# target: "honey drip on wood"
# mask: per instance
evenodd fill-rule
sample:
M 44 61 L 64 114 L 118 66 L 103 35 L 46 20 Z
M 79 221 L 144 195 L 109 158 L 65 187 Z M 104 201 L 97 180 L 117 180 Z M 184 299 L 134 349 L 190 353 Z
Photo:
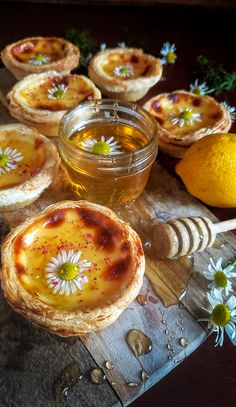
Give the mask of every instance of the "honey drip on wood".
M 178 259 L 155 259 L 155 264 L 151 267 L 147 267 L 145 273 L 149 279 L 152 287 L 155 292 L 159 297 L 163 303 L 166 308 L 170 306 L 178 303 L 180 299 L 183 295 L 186 290 L 189 279 L 193 271 L 193 256 L 185 256 Z
M 152 348 L 152 342 L 150 338 L 141 331 L 136 329 L 131 329 L 128 333 L 126 337 L 126 340 L 130 348 L 133 352 L 136 357 L 147 354 L 147 353 L 151 352 Z

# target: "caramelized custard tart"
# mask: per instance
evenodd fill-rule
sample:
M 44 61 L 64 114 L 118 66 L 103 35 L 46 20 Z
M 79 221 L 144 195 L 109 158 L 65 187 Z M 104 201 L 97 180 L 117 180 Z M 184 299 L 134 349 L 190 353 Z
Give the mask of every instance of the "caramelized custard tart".
M 144 106 L 156 119 L 160 125 L 160 141 L 159 145 L 161 150 L 172 156 L 181 158 L 184 154 L 189 146 L 201 138 L 213 133 L 224 132 L 228 132 L 232 124 L 229 112 L 219 103 L 213 98 L 208 96 L 196 94 L 184 91 L 176 91 L 171 93 L 166 93 L 158 95 L 150 99 Z
M 127 101 L 136 101 L 142 98 L 148 91 L 152 87 L 160 80 L 162 73 L 162 67 L 159 59 L 157 59 L 151 55 L 144 54 L 142 49 L 128 48 L 117 48 L 113 49 L 107 49 L 96 54 L 89 63 L 88 70 L 89 76 L 93 81 L 101 90 L 104 95 L 109 97 Z
M 63 75 L 55 71 L 38 74 L 29 75 L 14 86 L 7 96 L 7 103 L 11 115 L 20 121 L 36 128 L 43 134 L 49 136 L 57 136 L 59 124 L 62 117 L 67 111 L 78 104 L 83 101 L 101 98 L 101 93 L 87 77 L 79 75 Z
M 68 74 L 79 64 L 80 51 L 78 47 L 63 38 L 53 37 L 33 37 L 31 38 L 27 38 L 7 46 L 1 53 L 1 57 L 4 64 L 14 75 L 18 80 L 30 74 L 44 72 L 54 70 L 58 71 L 64 74 Z
M 62 336 L 72 336 L 102 329 L 114 322 L 125 308 L 135 299 L 141 287 L 144 273 L 144 257 L 141 242 L 138 236 L 129 225 L 120 220 L 110 209 L 84 201 L 66 201 L 50 206 L 44 211 L 28 219 L 9 234 L 2 245 L 2 264 L 1 279 L 6 298 L 13 308 L 32 322 Z
M 0 125 L 0 210 L 13 210 L 21 208 L 35 201 L 52 182 L 58 167 L 59 161 L 59 156 L 55 145 L 36 131 L 20 124 Z

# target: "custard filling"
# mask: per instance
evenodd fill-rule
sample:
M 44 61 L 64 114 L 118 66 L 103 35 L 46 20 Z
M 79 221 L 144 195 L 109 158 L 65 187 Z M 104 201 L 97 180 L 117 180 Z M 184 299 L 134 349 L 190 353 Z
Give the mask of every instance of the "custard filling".
M 64 208 L 55 210 L 34 223 L 15 239 L 13 249 L 17 278 L 26 291 L 47 305 L 57 309 L 74 311 L 78 310 L 86 311 L 112 304 L 131 283 L 136 267 L 136 260 L 132 258 L 132 248 L 122 227 L 107 216 L 94 210 L 85 208 Z
M 22 133 L 17 130 L 12 130 L 7 132 L 0 132 L 0 188 L 2 189 L 16 186 L 28 180 L 37 174 L 42 168 L 45 162 L 46 152 L 46 147 L 42 140 L 38 138 L 30 138 L 22 137 Z
M 60 111 L 67 110 L 75 106 L 81 102 L 91 98 L 92 99 L 94 95 L 94 91 L 84 79 L 80 77 L 71 75 L 73 76 L 60 76 L 44 80 L 40 84 L 35 81 L 20 91 L 19 96 L 21 103 L 31 108 L 42 110 Z
M 26 40 L 19 43 L 12 48 L 12 53 L 16 60 L 21 63 L 27 63 L 36 65 L 40 65 L 48 63 L 54 62 L 65 57 L 66 52 L 65 51 L 65 43 L 55 39 L 45 38 L 43 39 L 38 39 Z
M 126 79 L 124 80 L 131 79 L 135 79 L 139 77 L 144 76 L 148 73 L 150 67 L 150 63 L 148 61 L 145 56 L 141 56 L 135 55 L 131 53 L 121 53 L 111 52 L 106 58 L 103 64 L 103 69 L 105 73 L 109 76 L 113 78 Z
M 176 135 L 183 135 L 184 131 L 186 134 L 202 129 L 200 128 L 212 127 L 219 121 L 223 119 L 223 113 L 220 107 L 213 103 L 208 99 L 204 99 L 204 97 L 195 95 L 189 95 L 178 93 L 173 93 L 168 95 L 164 95 L 153 101 L 151 107 L 151 112 L 163 128 Z

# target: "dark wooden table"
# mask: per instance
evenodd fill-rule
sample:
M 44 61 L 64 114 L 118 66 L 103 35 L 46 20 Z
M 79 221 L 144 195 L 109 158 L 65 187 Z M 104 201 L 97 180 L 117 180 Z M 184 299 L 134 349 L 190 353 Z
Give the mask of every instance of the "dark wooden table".
M 100 42 L 105 42 L 110 46 L 114 46 L 120 41 L 124 41 L 128 45 L 141 47 L 157 55 L 164 41 L 174 42 L 177 47 L 178 58 L 175 66 L 165 71 L 166 80 L 161 82 L 149 93 L 148 97 L 154 94 L 179 89 L 188 89 L 195 67 L 195 57 L 201 53 L 206 55 L 230 70 L 235 69 L 235 9 L 221 9 L 177 7 L 172 6 L 164 7 L 115 7 L 110 6 L 104 7 L 30 3 L 6 2 L 0 1 L 0 48 L 19 39 L 34 35 L 50 35 L 63 36 L 67 28 L 74 26 L 80 30 L 89 29 L 92 35 Z M 179 407 L 230 407 L 235 405 L 236 397 L 236 350 L 226 338 L 223 348 L 214 349 L 214 336 L 212 335 L 203 345 L 159 383 L 132 404 L 135 407 L 140 407 L 144 405 L 164 407 L 171 407 L 175 405 Z M 236 216 L 236 209 L 230 209 L 226 210 L 213 208 L 211 209 L 221 220 Z M 166 168 L 173 173 L 174 161 L 159 154 L 159 159 Z M 229 102 L 236 103 L 235 93 L 227 95 Z

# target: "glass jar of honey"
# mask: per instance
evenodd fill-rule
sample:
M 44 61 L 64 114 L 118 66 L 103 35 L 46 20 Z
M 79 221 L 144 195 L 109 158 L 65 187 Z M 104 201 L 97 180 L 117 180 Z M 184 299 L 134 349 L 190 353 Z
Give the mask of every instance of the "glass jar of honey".
M 88 101 L 79 105 L 65 114 L 61 122 L 59 132 L 60 141 L 59 148 L 61 156 L 65 164 L 72 187 L 77 198 L 83 199 L 113 208 L 122 206 L 136 199 L 144 190 L 152 164 L 156 158 L 158 145 L 158 126 L 154 118 L 140 106 L 134 104 L 106 99 L 102 100 Z

